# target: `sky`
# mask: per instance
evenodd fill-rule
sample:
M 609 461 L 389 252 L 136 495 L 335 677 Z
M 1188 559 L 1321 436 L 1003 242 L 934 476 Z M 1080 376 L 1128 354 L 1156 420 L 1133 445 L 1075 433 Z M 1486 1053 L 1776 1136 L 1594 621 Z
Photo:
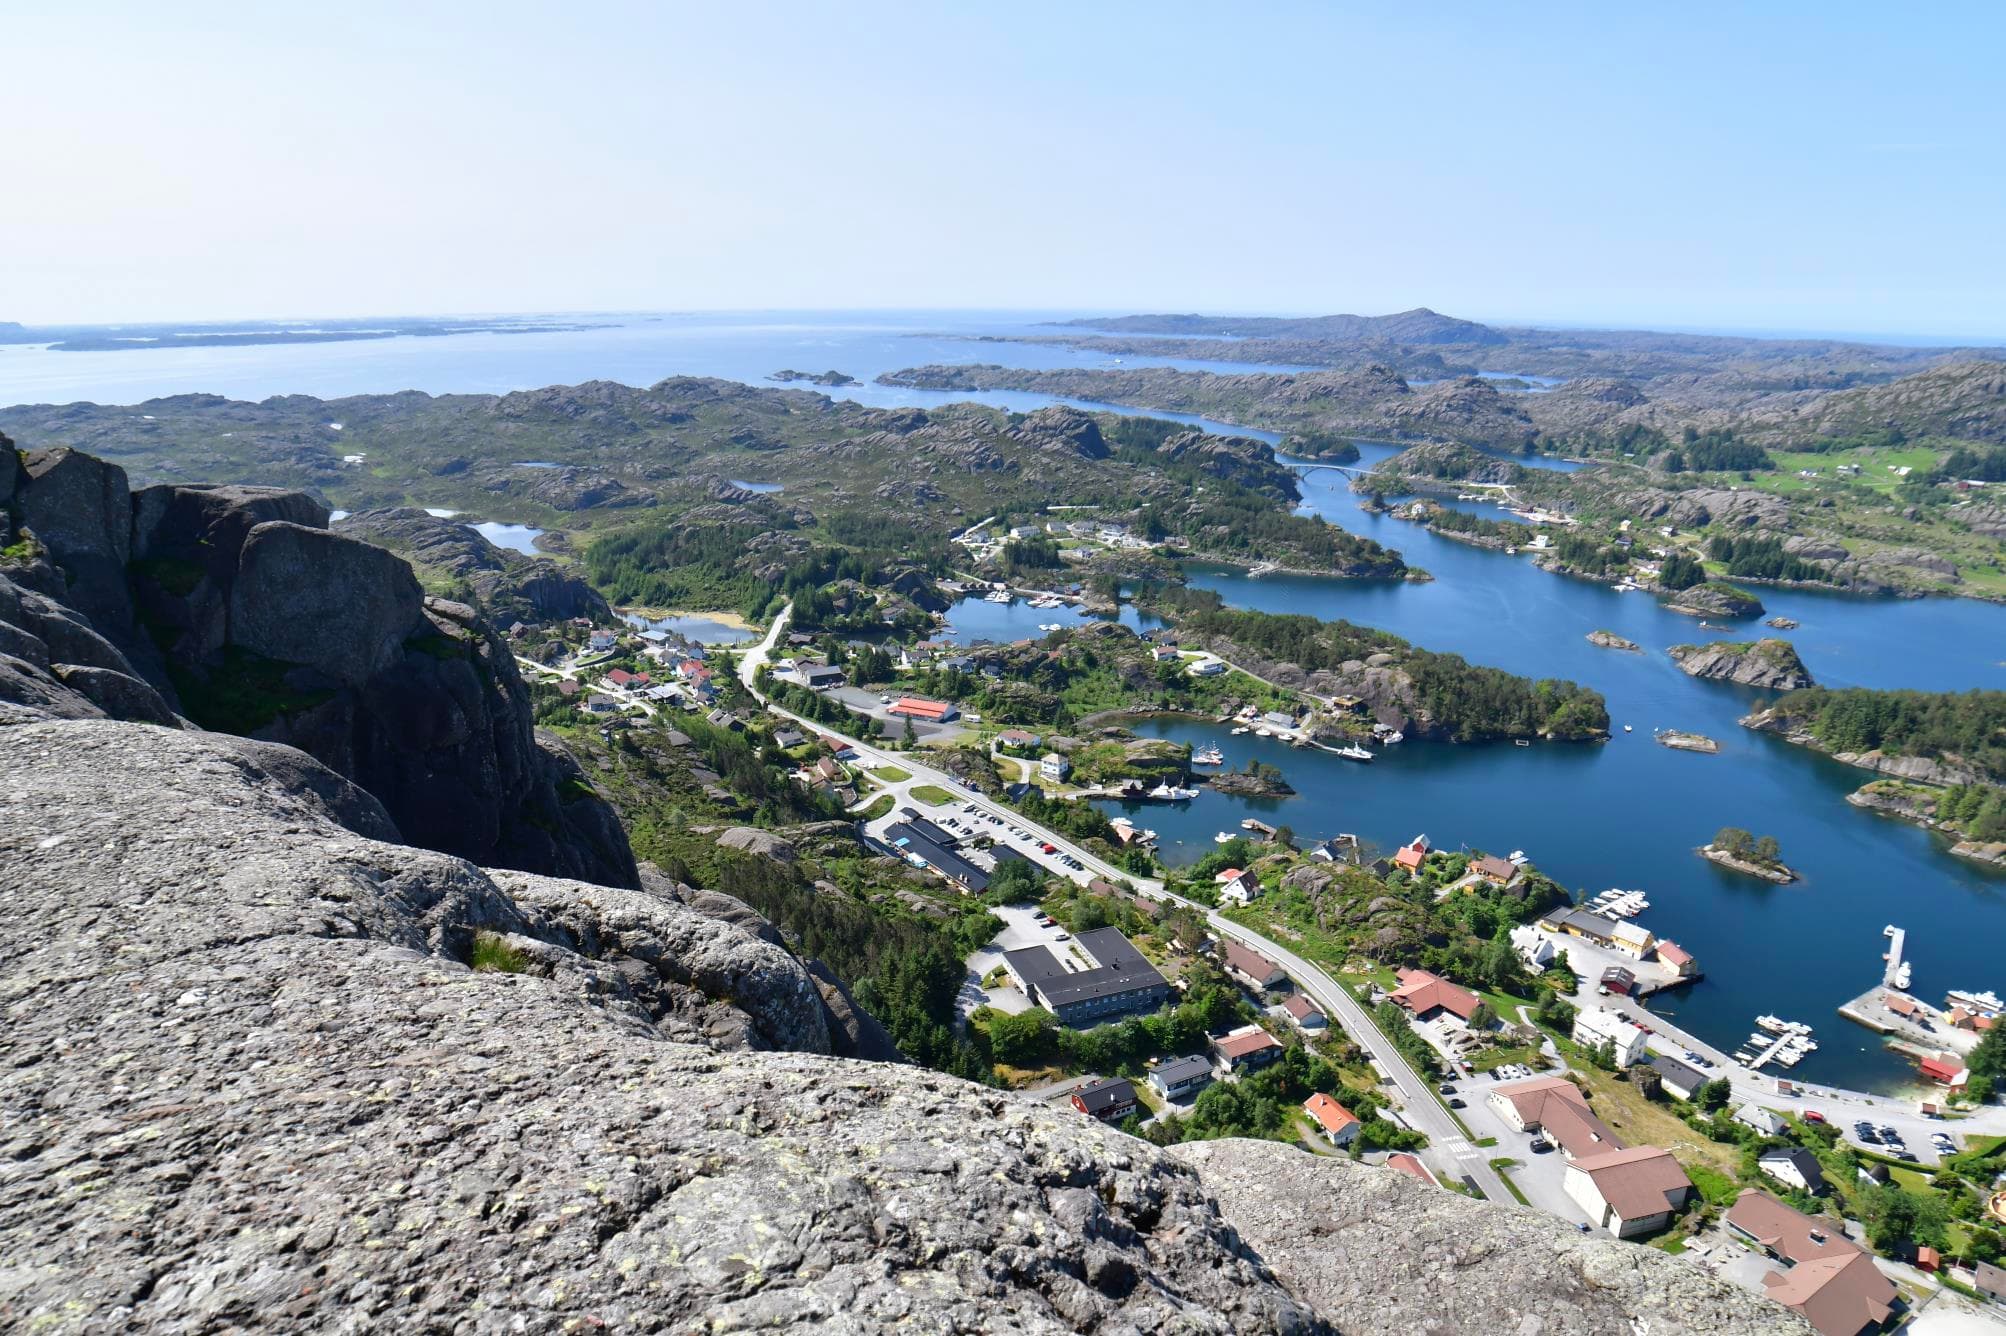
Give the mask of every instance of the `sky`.
M 963 308 L 1374 314 L 1421 306 L 1490 321 L 2006 338 L 2006 78 L 2006 6 L 1991 4 L 1542 5 L 828 4 L 125 4 L 78 2 L 5 17 L 6 77 L 0 80 L 0 320 L 51 323 L 533 311 Z

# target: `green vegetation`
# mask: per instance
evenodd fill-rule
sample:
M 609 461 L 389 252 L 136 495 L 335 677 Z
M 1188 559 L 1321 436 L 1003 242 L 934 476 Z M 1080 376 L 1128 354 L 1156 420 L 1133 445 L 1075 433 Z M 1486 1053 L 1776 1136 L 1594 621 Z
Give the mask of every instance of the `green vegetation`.
M 887 765 L 871 768 L 868 772 L 874 777 L 887 783 L 902 783 L 912 778 L 911 772 L 896 766 Z
M 528 967 L 528 959 L 523 953 L 508 943 L 500 934 L 480 930 L 475 936 L 470 964 L 474 972 L 523 973 Z
M 1771 836 L 1754 837 L 1747 830 L 1731 826 L 1720 828 L 1713 837 L 1710 847 L 1747 863 L 1774 869 L 1783 868 L 1778 842 Z
M 927 784 L 914 786 L 908 792 L 913 799 L 926 804 L 936 806 L 946 805 L 955 801 L 955 795 L 939 786 Z
M 867 822 L 876 820 L 888 814 L 897 803 L 891 794 L 881 794 L 855 815 L 857 820 Z
M 1340 670 L 1344 664 L 1380 653 L 1391 654 L 1411 683 L 1410 711 L 1427 716 L 1459 742 L 1541 735 L 1563 740 L 1581 740 L 1606 735 L 1609 723 L 1606 703 L 1599 693 L 1569 681 L 1545 679 L 1534 682 L 1497 669 L 1472 665 L 1459 656 L 1421 649 L 1392 634 L 1341 621 L 1325 622 L 1306 615 L 1227 610 L 1211 591 L 1151 589 L 1152 600 L 1176 608 L 1179 630 L 1223 638 L 1272 661 L 1294 663 L 1307 671 Z
M 1824 751 L 1837 752 L 1881 751 L 1887 755 L 1959 760 L 1995 784 L 2006 784 L 2006 691 L 1978 690 L 1960 693 L 1931 693 L 1904 690 L 1836 689 L 1814 687 L 1786 693 L 1769 708 L 1788 732 L 1808 731 Z

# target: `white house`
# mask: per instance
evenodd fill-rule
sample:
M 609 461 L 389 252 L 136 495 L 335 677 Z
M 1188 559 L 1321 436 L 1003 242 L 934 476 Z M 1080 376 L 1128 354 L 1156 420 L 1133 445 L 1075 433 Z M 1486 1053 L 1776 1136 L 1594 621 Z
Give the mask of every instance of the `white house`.
M 1564 1186 L 1567 1195 L 1585 1210 L 1594 1224 L 1620 1238 L 1664 1228 L 1694 1191 L 1689 1178 L 1668 1151 L 1648 1145 L 1580 1157 L 1566 1164 Z
M 1828 1185 L 1816 1158 L 1811 1152 L 1801 1147 L 1776 1147 L 1762 1152 L 1757 1163 L 1762 1173 L 1795 1189 L 1814 1195 L 1823 1194 Z
M 1039 771 L 1043 777 L 1055 780 L 1064 780 L 1071 772 L 1070 762 L 1063 756 L 1055 752 L 1048 752 L 1039 761 Z
M 1619 1068 L 1629 1066 L 1641 1060 L 1645 1050 L 1645 1035 L 1639 1028 L 1607 1008 L 1582 1008 L 1577 1015 L 1572 1036 L 1576 1043 L 1588 1047 L 1594 1047 L 1606 1042 L 1612 1046 L 1615 1060 Z
M 1745 1103 L 1734 1112 L 1734 1120 L 1766 1136 L 1782 1136 L 1788 1129 L 1788 1123 L 1774 1112 L 1752 1103 Z
M 1556 959 L 1557 952 L 1550 938 L 1532 925 L 1522 924 L 1512 928 L 1509 937 L 1510 942 L 1528 968 L 1535 973 L 1541 973 Z
M 1218 899 L 1221 904 L 1247 905 L 1253 897 L 1260 895 L 1262 888 L 1258 879 L 1251 872 L 1239 869 L 1228 869 L 1214 877 L 1218 888 Z

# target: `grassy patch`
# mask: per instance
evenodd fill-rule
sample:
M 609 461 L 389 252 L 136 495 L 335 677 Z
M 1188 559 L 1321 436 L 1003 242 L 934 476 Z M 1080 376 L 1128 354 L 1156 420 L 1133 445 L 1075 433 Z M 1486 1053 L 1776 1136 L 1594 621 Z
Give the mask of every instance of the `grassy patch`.
M 944 789 L 934 785 L 921 785 L 909 790 L 910 796 L 920 802 L 936 806 L 946 805 L 955 801 L 955 795 Z
M 528 959 L 498 934 L 483 931 L 476 934 L 471 962 L 474 972 L 523 973 L 528 967 Z
M 1689 1126 L 1665 1106 L 1647 1100 L 1636 1086 L 1582 1062 L 1575 1064 L 1575 1075 L 1586 1084 L 1594 1111 L 1631 1145 L 1658 1145 L 1670 1151 L 1690 1173 L 1697 1167 L 1705 1167 L 1730 1184 L 1738 1170 L 1740 1150 L 1737 1146 L 1716 1142 Z
M 1727 1174 L 1705 1164 L 1687 1163 L 1684 1166 L 1689 1176 L 1707 1202 L 1713 1205 L 1723 1207 L 1732 1205 L 1739 1195 L 1741 1189 L 1736 1181 Z
M 1507 1064 L 1520 1063 L 1537 1069 L 1545 1065 L 1546 1059 L 1536 1046 L 1519 1046 L 1487 1049 L 1473 1056 L 1469 1060 L 1473 1069 L 1486 1072 Z
M 869 771 L 872 776 L 886 783 L 900 783 L 910 780 L 912 776 L 911 772 L 895 766 L 888 765 L 874 768 Z
M 860 820 L 871 821 L 889 814 L 896 804 L 892 794 L 881 794 L 858 814 Z
M 1520 1162 L 1513 1157 L 1494 1158 L 1489 1161 L 1490 1167 L 1497 1173 L 1514 1199 L 1521 1205 L 1531 1205 L 1528 1199 L 1512 1178 L 1510 1171 L 1518 1166 Z
M 1679 1255 L 1687 1251 L 1687 1236 L 1678 1234 L 1669 1234 L 1652 1241 L 1650 1245 L 1672 1255 Z
M 1498 1140 L 1495 1136 L 1482 1138 L 1473 1143 L 1480 1148 L 1493 1148 L 1498 1145 Z

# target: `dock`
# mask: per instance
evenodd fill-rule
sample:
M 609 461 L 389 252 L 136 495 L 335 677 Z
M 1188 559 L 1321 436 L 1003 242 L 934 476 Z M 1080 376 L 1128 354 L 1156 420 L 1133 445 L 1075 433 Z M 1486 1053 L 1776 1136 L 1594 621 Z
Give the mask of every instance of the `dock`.
M 1883 955 L 1886 962 L 1883 979 L 1884 986 L 1903 990 L 1907 990 L 1910 980 L 1910 967 L 1904 959 L 1906 930 L 1891 924 L 1884 928 L 1884 936 L 1890 939 L 1890 949 Z

